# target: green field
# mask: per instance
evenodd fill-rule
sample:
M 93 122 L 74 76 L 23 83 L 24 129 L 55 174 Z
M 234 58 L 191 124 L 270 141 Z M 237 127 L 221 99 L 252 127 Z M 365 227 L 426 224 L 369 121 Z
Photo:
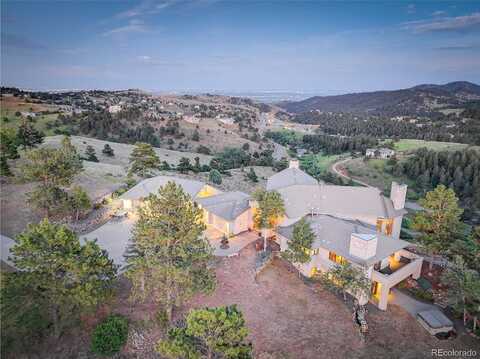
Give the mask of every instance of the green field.
M 308 154 L 301 157 L 300 161 L 302 168 L 309 168 L 308 172 L 314 176 L 319 175 L 326 172 L 329 167 L 335 162 L 341 158 L 341 155 L 334 155 L 312 154 Z
M 35 128 L 45 133 L 46 137 L 47 136 L 55 135 L 55 129 L 62 130 L 66 128 L 66 126 L 61 125 L 57 127 L 54 124 L 58 117 L 58 114 L 48 114 L 46 115 L 38 115 L 33 119 Z M 6 128 L 12 128 L 17 129 L 21 123 L 23 119 L 21 116 L 16 116 L 14 111 L 2 108 L 0 113 L 1 123 L 1 127 Z M 48 124 L 50 124 L 50 129 Z
M 411 139 L 402 139 L 399 141 L 394 143 L 394 150 L 401 152 L 410 152 L 415 150 L 421 148 L 425 147 L 429 149 L 438 151 L 443 150 L 452 150 L 450 151 L 459 150 L 468 147 L 468 145 L 459 143 L 447 142 L 428 141 Z

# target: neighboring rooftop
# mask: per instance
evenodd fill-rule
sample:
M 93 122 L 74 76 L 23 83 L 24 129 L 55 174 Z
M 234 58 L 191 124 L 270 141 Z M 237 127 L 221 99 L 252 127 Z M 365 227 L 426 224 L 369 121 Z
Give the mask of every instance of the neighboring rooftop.
M 318 181 L 311 176 L 302 171 L 299 168 L 291 167 L 286 169 L 268 178 L 266 188 L 268 191 L 272 190 L 276 190 L 287 187 L 295 185 L 318 185 Z
M 306 219 L 315 234 L 315 239 L 312 245 L 312 249 L 321 248 L 334 252 L 352 262 L 365 266 L 369 266 L 410 245 L 408 242 L 398 239 L 394 239 L 377 232 L 375 227 L 363 222 L 347 220 L 328 215 L 316 215 L 312 216 L 307 216 Z M 350 254 L 350 241 L 352 233 L 377 236 L 378 240 L 375 255 L 367 259 L 361 259 Z M 292 239 L 294 223 L 287 227 L 278 227 L 277 232 L 284 237 L 288 239 Z
M 195 199 L 197 200 L 195 201 L 208 211 L 222 218 L 231 221 L 250 208 L 249 201 L 250 197 L 249 195 L 239 191 L 223 193 L 215 195 L 208 197 Z
M 139 200 L 147 197 L 151 194 L 157 194 L 160 188 L 169 182 L 174 182 L 178 185 L 182 187 L 183 191 L 189 194 L 193 199 L 198 194 L 205 185 L 203 182 L 168 176 L 158 176 L 146 179 L 140 182 L 122 195 L 118 198 L 125 200 Z

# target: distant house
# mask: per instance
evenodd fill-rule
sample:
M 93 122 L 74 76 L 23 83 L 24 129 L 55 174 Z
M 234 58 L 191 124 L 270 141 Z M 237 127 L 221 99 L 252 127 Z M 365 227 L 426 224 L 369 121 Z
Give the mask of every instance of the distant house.
M 36 117 L 36 113 L 34 112 L 21 112 L 21 115 L 24 117 L 32 117 L 32 118 Z
M 391 149 L 387 148 L 380 148 L 376 149 L 374 148 L 370 148 L 372 149 L 367 149 L 366 152 L 365 156 L 368 158 L 375 158 L 388 159 L 394 156 L 395 155 L 395 151 Z
M 111 105 L 110 107 L 109 105 L 108 111 L 111 113 L 117 113 L 121 111 L 121 106 L 119 105 Z

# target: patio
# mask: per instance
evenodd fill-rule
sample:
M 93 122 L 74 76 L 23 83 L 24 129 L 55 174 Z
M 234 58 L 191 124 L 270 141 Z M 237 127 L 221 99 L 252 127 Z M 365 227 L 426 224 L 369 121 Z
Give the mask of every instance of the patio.
M 228 248 L 222 249 L 221 246 L 221 242 L 223 237 L 223 233 L 220 237 L 209 237 L 209 241 L 211 245 L 214 249 L 214 255 L 222 257 L 236 255 L 241 250 L 248 245 L 258 239 L 258 233 L 254 231 L 246 231 L 228 239 Z

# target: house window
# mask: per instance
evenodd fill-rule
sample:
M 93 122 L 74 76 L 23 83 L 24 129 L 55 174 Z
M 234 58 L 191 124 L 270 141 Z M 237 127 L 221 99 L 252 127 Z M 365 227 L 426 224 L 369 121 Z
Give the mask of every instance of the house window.
M 314 249 L 308 249 L 304 248 L 304 252 L 309 255 L 311 256 L 319 254 L 319 250 L 318 248 Z
M 329 254 L 329 260 L 336 263 L 340 264 L 344 264 L 346 261 L 342 256 L 338 255 L 334 252 L 330 251 Z
M 377 232 L 379 232 L 389 236 L 393 233 L 393 219 L 387 219 L 379 218 L 378 220 L 377 218 L 376 228 Z

